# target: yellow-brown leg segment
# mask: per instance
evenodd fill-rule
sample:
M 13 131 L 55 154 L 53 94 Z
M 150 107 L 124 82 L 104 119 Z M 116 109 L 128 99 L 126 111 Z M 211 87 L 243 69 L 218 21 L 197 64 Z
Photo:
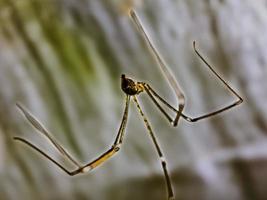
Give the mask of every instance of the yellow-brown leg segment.
M 41 124 L 28 112 L 20 106 L 19 108 L 21 109 L 25 116 L 35 128 L 45 135 L 59 151 L 61 153 L 73 163 L 77 166 L 79 168 L 73 171 L 70 171 L 63 166 L 55 160 L 50 156 L 36 146 L 31 143 L 25 139 L 18 137 L 14 137 L 15 140 L 23 143 L 27 145 L 38 152 L 57 166 L 69 175 L 72 176 L 76 175 L 80 173 L 84 173 L 89 171 L 97 167 L 103 163 L 111 157 L 117 152 L 119 151 L 121 143 L 122 143 L 125 129 L 128 117 L 128 112 L 130 100 L 130 96 L 126 95 L 125 109 L 124 112 L 120 127 L 118 132 L 114 143 L 111 148 L 96 159 L 89 163 L 83 166 L 73 161 L 74 160 L 70 155 L 66 153 L 66 150 L 53 139 L 52 138 Z
M 120 148 L 116 146 L 112 146 L 109 150 L 104 153 L 96 159 L 93 161 L 74 171 L 71 172 L 71 174 L 72 176 L 80 173 L 85 173 L 92 170 L 102 164 L 115 154 L 115 153 L 119 151 Z
M 18 137 L 14 137 L 14 139 L 23 143 L 27 145 L 38 152 L 57 166 L 69 175 L 72 176 L 76 175 L 80 173 L 85 173 L 95 168 L 104 162 L 113 155 L 119 150 L 119 148 L 114 146 L 99 157 L 93 161 L 88 164 L 73 171 L 70 171 L 63 166 L 58 162 L 55 160 L 50 156 L 40 149 L 28 141 L 22 138 Z
M 163 169 L 164 174 L 167 187 L 168 196 L 168 200 L 173 200 L 174 198 L 174 193 L 173 191 L 171 182 L 167 168 L 167 164 L 163 154 L 161 150 L 158 142 L 155 135 L 152 130 L 152 129 L 144 113 L 141 108 L 140 104 L 139 104 L 137 99 L 135 95 L 133 98 L 139 112 L 142 117 L 147 128 L 149 134 L 152 140 L 158 154 L 160 158 L 162 167 Z
M 120 146 L 122 143 L 126 125 L 128 117 L 128 113 L 130 100 L 130 96 L 128 95 L 126 95 L 126 103 L 122 121 L 118 132 L 117 136 L 113 145 L 110 149 L 93 161 L 76 170 L 72 172 L 73 174 L 74 175 L 80 173 L 84 173 L 93 169 L 103 163 L 111 157 L 117 152 L 120 150 Z

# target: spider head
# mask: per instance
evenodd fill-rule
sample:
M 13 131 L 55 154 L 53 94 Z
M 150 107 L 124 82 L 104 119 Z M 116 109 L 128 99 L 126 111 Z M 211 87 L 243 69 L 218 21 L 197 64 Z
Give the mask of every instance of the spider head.
M 126 77 L 125 74 L 122 74 L 121 77 L 121 88 L 126 94 L 131 95 L 135 95 L 141 92 L 139 84 L 134 81 L 131 79 Z

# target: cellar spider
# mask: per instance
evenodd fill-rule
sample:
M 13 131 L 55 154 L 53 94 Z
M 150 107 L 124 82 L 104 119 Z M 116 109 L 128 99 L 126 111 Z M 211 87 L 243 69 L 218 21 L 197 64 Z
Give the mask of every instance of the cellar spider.
M 193 47 L 194 51 L 199 58 L 227 89 L 229 89 L 232 94 L 237 97 L 237 100 L 233 103 L 227 106 L 212 112 L 195 117 L 191 117 L 183 113 L 183 111 L 185 104 L 185 100 L 184 95 L 176 80 L 156 49 L 145 30 L 139 18 L 134 10 L 130 10 L 129 15 L 147 44 L 152 53 L 155 57 L 162 71 L 176 95 L 179 102 L 177 108 L 171 105 L 165 100 L 146 82 L 137 82 L 123 74 L 121 76 L 121 88 L 125 95 L 125 107 L 121 123 L 114 142 L 109 149 L 94 160 L 87 164 L 83 165 L 78 162 L 60 145 L 34 116 L 21 105 L 17 102 L 17 106 L 31 124 L 31 125 L 46 137 L 63 156 L 76 166 L 76 169 L 70 171 L 39 148 L 27 140 L 20 137 L 14 137 L 14 139 L 23 143 L 34 149 L 53 163 L 69 175 L 73 176 L 81 173 L 85 173 L 94 169 L 114 155 L 120 150 L 123 141 L 128 115 L 129 105 L 132 98 L 143 120 L 154 145 L 161 162 L 161 164 L 165 178 L 167 190 L 167 199 L 170 200 L 175 198 L 169 174 L 167 168 L 167 164 L 159 144 L 150 124 L 145 115 L 138 101 L 137 96 L 141 93 L 146 93 L 159 110 L 167 119 L 171 125 L 176 126 L 180 117 L 189 122 L 195 122 L 218 114 L 230 109 L 240 104 L 244 101 L 239 94 L 221 77 L 203 57 L 196 48 L 195 42 L 193 42 Z M 160 105 L 163 104 L 171 111 L 176 114 L 174 118 L 171 117 L 167 111 Z

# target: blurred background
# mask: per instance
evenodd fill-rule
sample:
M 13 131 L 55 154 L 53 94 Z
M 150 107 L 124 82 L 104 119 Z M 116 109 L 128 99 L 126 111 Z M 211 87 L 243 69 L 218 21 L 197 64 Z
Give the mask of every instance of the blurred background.
M 143 93 L 139 98 L 157 136 L 167 160 L 177 199 L 186 200 L 250 200 L 267 199 L 267 102 L 267 0 L 145 0 L 141 1 L 111 0 L 0 0 L 0 200 L 28 200 L 33 199 L 48 200 L 97 199 L 105 200 L 146 199 L 161 200 L 166 198 L 165 182 L 159 160 L 140 116 L 132 103 L 130 110 L 125 140 L 119 153 L 100 167 L 90 173 L 74 177 L 70 177 L 41 156 L 24 145 L 13 140 L 13 136 L 20 136 L 30 140 L 69 168 L 73 169 L 58 153 L 45 138 L 36 132 L 15 107 L 16 101 L 24 104 L 81 163 L 87 163 L 108 149 L 114 140 L 120 123 L 124 107 L 124 95 L 120 88 L 120 75 L 124 73 L 138 81 L 144 81 L 151 84 L 153 88 L 173 105 L 177 105 L 176 98 L 136 29 L 127 15 L 128 8 L 134 6 L 151 37 L 181 85 L 186 96 L 185 113 L 191 116 L 197 116 L 228 104 L 235 100 L 231 93 L 210 73 L 193 52 L 192 41 L 196 41 L 199 50 L 222 76 L 245 98 L 243 104 L 220 115 L 197 123 L 190 123 L 180 120 L 178 127 L 173 128 Z

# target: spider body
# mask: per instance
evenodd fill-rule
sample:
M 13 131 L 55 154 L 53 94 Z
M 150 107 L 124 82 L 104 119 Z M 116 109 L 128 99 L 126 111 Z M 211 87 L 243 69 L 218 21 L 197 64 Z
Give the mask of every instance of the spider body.
M 121 88 L 126 94 L 131 96 L 136 95 L 144 91 L 145 90 L 144 88 L 144 84 L 140 82 L 136 82 L 131 79 L 126 77 L 125 74 L 122 74 L 121 77 Z

